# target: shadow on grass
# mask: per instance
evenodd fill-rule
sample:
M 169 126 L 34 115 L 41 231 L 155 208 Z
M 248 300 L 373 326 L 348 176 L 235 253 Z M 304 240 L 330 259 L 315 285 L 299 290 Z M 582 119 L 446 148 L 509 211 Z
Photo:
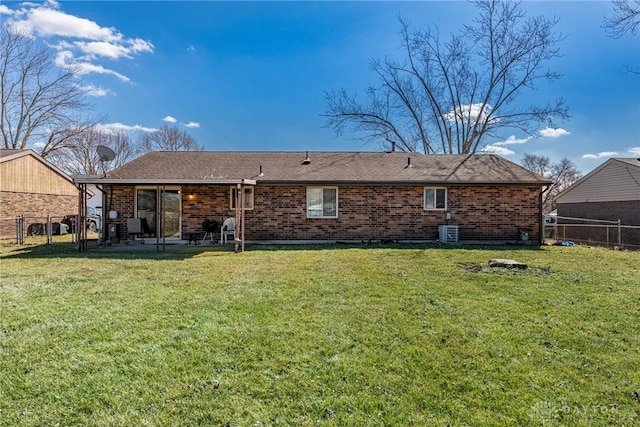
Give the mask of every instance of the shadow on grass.
M 232 248 L 226 247 L 218 247 L 196 246 L 192 247 L 181 245 L 166 245 L 164 252 L 161 245 L 158 249 L 156 245 L 114 246 L 98 247 L 95 243 L 89 245 L 88 251 L 81 253 L 75 243 L 53 243 L 40 245 L 18 246 L 11 248 L 4 246 L 0 251 L 0 259 L 14 259 L 79 258 L 102 259 L 127 259 L 162 260 L 185 260 L 206 253 L 224 256 L 234 254 Z
M 88 251 L 81 253 L 75 243 L 58 243 L 20 246 L 4 245 L 0 248 L 0 258 L 8 259 L 17 258 L 23 259 L 40 258 L 66 258 L 121 259 L 170 260 L 185 260 L 203 254 L 226 256 L 235 255 L 232 246 L 182 245 L 165 245 L 164 249 L 156 244 L 140 245 L 99 246 L 94 242 L 89 242 Z M 537 251 L 542 249 L 538 246 L 526 245 L 450 245 L 435 243 L 364 243 L 300 244 L 246 244 L 245 251 L 295 251 L 330 250 L 335 251 L 351 249 L 356 249 L 433 250 L 468 250 L 499 251 L 510 250 Z

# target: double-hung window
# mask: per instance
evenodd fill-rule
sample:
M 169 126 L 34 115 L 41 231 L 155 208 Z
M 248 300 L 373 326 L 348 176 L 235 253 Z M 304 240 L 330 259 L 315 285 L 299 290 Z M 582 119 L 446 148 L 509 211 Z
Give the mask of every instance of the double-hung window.
M 434 187 L 425 187 L 424 190 L 424 210 L 446 210 L 447 206 L 447 192 L 446 188 Z
M 252 210 L 254 205 L 254 187 L 244 187 L 244 210 Z M 236 202 L 237 188 L 231 186 L 230 191 L 230 209 L 235 211 L 236 206 Z
M 338 214 L 338 191 L 337 187 L 307 187 L 307 218 L 337 218 Z

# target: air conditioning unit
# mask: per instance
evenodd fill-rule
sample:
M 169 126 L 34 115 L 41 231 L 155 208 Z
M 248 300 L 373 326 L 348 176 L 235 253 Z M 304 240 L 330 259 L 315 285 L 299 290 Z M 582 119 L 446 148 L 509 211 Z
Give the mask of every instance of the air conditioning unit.
M 439 237 L 439 242 L 444 243 L 457 243 L 459 240 L 459 225 L 438 225 Z

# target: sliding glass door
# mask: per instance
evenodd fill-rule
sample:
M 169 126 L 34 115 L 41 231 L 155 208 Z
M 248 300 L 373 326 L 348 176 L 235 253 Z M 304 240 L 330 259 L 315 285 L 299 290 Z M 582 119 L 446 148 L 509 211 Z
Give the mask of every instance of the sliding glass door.
M 170 187 L 136 187 L 136 217 L 146 220 L 151 236 L 156 236 L 156 229 L 161 223 L 162 231 L 166 239 L 175 240 L 181 239 L 181 192 L 180 187 Z

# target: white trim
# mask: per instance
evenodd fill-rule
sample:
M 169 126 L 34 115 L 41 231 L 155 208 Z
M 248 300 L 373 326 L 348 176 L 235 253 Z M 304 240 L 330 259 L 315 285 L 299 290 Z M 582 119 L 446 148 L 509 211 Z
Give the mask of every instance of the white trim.
M 334 219 L 338 218 L 339 206 L 339 191 L 337 186 L 307 186 L 306 189 L 306 204 L 305 202 L 306 218 L 309 219 Z M 324 216 L 324 200 L 322 200 L 322 210 L 320 216 L 309 216 L 309 205 L 310 199 L 309 192 L 314 189 L 324 190 L 326 189 L 335 190 L 336 205 L 335 208 L 335 216 Z
M 446 211 L 448 204 L 448 188 L 439 186 L 424 186 L 423 189 L 423 209 L 426 211 Z M 426 194 L 427 190 L 435 190 L 434 196 L 436 200 L 433 200 L 434 204 L 434 208 L 427 208 L 427 199 Z M 440 208 L 436 207 L 436 203 L 437 197 L 437 190 L 444 190 L 444 196 L 445 198 L 444 203 L 444 207 Z
M 243 187 L 244 191 L 249 191 L 250 195 L 248 199 L 245 192 L 245 205 L 244 210 L 254 210 L 254 187 Z M 234 211 L 236 210 L 233 206 L 235 199 L 233 196 L 233 192 L 239 189 L 236 187 L 230 186 L 229 197 L 229 210 Z M 250 206 L 246 207 L 247 201 L 250 200 Z

